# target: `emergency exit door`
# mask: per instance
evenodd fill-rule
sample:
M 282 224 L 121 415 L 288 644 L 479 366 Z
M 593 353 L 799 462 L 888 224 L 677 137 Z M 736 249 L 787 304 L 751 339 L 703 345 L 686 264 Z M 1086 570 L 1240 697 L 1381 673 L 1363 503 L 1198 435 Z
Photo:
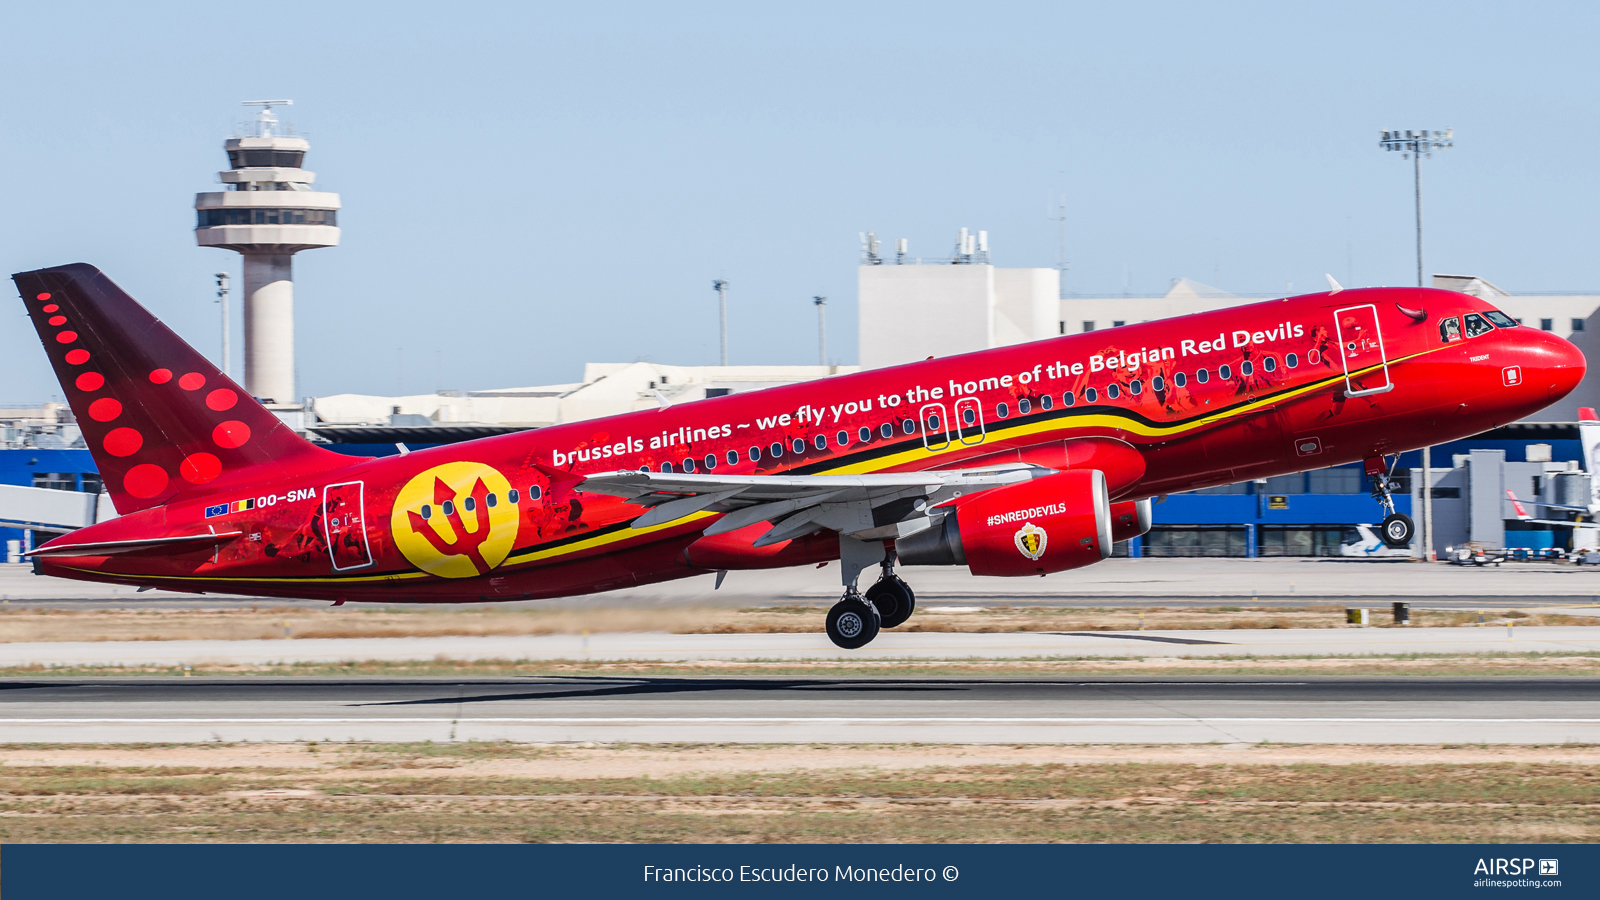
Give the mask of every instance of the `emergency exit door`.
M 1340 309 L 1335 312 L 1336 336 L 1338 340 L 1346 384 L 1345 396 L 1353 398 L 1391 391 L 1394 386 L 1390 380 L 1380 327 L 1375 306 L 1369 304 Z
M 372 564 L 364 513 L 364 482 L 357 481 L 326 486 L 323 492 L 323 521 L 333 569 L 337 571 L 364 567 Z

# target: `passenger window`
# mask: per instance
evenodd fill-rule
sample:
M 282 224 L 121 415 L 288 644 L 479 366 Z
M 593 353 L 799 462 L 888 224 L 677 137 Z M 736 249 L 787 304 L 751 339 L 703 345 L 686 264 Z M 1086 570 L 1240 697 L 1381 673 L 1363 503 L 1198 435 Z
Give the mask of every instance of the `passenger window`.
M 843 447 L 848 445 L 849 441 L 849 437 L 848 432 L 840 430 L 836 435 L 836 442 L 838 446 Z
M 542 496 L 542 487 L 538 485 L 529 486 L 527 493 L 529 500 L 539 500 Z
M 1166 388 L 1164 378 L 1159 375 L 1152 377 L 1152 389 L 1158 393 L 1164 392 Z
M 705 455 L 704 459 L 704 463 L 707 470 L 711 470 L 715 468 L 718 462 L 717 456 L 713 453 Z
M 910 435 L 915 433 L 916 425 L 914 420 L 906 419 L 903 424 L 903 429 L 906 435 Z
M 940 430 L 941 425 L 939 416 L 935 414 L 929 416 L 926 422 L 926 427 L 928 431 L 933 432 Z
M 962 417 L 965 424 L 970 426 L 976 423 L 976 413 L 974 409 L 970 407 L 968 407 L 962 410 Z
M 1010 412 L 1008 404 L 1002 402 L 997 404 L 996 409 L 996 414 L 998 418 L 1002 419 L 1009 416 Z
M 756 446 L 753 446 L 749 448 L 748 454 L 750 461 L 755 462 L 761 458 L 762 449 Z
M 508 491 L 507 499 L 509 503 L 516 506 L 520 501 L 520 494 L 518 490 L 513 488 Z
M 870 428 L 864 426 L 858 429 L 858 440 L 864 443 L 869 442 L 872 438 L 872 432 Z
M 420 515 L 425 520 L 430 520 L 432 516 L 432 507 L 428 504 L 424 504 L 421 508 Z
M 1241 374 L 1247 377 L 1253 375 L 1254 369 L 1253 363 L 1248 360 L 1241 362 Z
M 1021 398 L 1017 401 L 1019 414 L 1028 414 L 1031 410 L 1031 404 L 1029 398 Z
M 739 455 L 737 451 L 729 450 L 725 454 L 728 465 L 736 465 L 739 460 Z M 759 454 L 759 448 L 751 448 L 753 461 Z
M 1047 394 L 1045 395 L 1041 395 L 1039 399 L 1040 405 L 1043 410 L 1048 411 L 1053 408 L 1053 400 L 1051 396 Z
M 890 423 L 883 423 L 880 427 L 880 434 L 885 439 L 891 439 L 894 435 L 894 426 Z
M 1203 385 L 1209 381 L 1209 371 L 1203 368 L 1196 371 L 1196 380 Z
M 691 458 L 686 458 L 681 462 L 682 469 L 684 473 L 693 473 L 695 470 L 695 461 Z
M 441 506 L 443 513 L 447 516 L 454 514 L 455 510 L 453 501 L 445 500 Z
M 1063 405 L 1066 407 L 1071 407 L 1075 405 L 1076 399 L 1074 393 L 1069 391 L 1063 393 Z
M 498 499 L 496 493 L 490 493 L 486 495 L 486 505 L 492 509 L 497 507 L 498 503 Z
M 804 440 L 796 437 L 792 442 L 792 449 L 795 454 L 803 454 L 806 450 L 806 444 Z
M 1143 386 L 1141 381 L 1138 379 L 1130 380 L 1129 389 L 1130 393 L 1134 395 L 1138 395 L 1142 393 Z
M 815 436 L 813 443 L 817 450 L 825 450 L 827 447 L 827 439 L 825 435 L 820 434 Z
M 1440 328 L 1441 343 L 1450 343 L 1462 339 L 1460 319 L 1456 317 L 1446 317 L 1440 321 L 1439 330 Z
M 1467 337 L 1475 337 L 1492 331 L 1493 327 L 1481 316 L 1477 314 L 1469 314 L 1464 317 L 1464 329 Z
M 1106 392 L 1108 399 L 1114 400 L 1119 398 L 1120 394 L 1120 386 L 1114 383 L 1107 385 Z
M 1225 364 L 1220 366 L 1219 367 L 1219 378 L 1226 380 L 1232 377 L 1231 367 Z
M 669 474 L 673 472 L 672 464 L 669 462 L 663 462 L 660 466 L 660 472 Z M 530 489 L 530 497 L 534 496 L 533 495 Z
M 476 510 L 476 498 L 469 496 L 463 499 L 463 507 L 465 511 L 472 512 Z
M 1299 359 L 1296 353 L 1290 352 L 1286 357 L 1286 363 L 1289 368 L 1296 368 L 1299 363 Z
M 1084 390 L 1083 395 L 1085 402 L 1090 403 L 1095 403 L 1098 398 L 1097 390 L 1091 387 Z
M 1173 379 L 1175 386 L 1181 388 L 1186 386 L 1187 381 L 1187 377 L 1185 373 L 1179 372 L 1174 374 Z
M 1263 360 L 1263 367 L 1267 373 L 1275 372 L 1276 366 L 1276 362 L 1274 357 L 1267 356 Z
M 782 457 L 784 448 L 782 442 L 773 442 L 769 448 L 769 453 L 774 458 Z

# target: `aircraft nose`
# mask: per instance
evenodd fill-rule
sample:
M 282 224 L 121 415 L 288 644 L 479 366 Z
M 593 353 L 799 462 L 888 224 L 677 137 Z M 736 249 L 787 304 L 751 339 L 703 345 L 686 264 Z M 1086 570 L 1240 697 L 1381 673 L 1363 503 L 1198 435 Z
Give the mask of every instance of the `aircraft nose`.
M 1574 390 L 1586 373 L 1586 360 L 1583 353 L 1570 341 L 1545 332 L 1530 332 L 1538 336 L 1537 343 L 1531 349 L 1533 353 L 1531 362 L 1548 393 L 1548 401 L 1553 402 L 1566 396 Z

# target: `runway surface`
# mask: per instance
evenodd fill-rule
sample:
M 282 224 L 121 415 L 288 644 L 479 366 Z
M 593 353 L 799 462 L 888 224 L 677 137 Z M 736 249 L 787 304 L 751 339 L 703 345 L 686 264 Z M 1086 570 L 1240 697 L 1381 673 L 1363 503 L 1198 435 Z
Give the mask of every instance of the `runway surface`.
M 639 661 L 900 659 L 1273 656 L 1288 657 L 1431 653 L 1455 654 L 1600 652 L 1600 626 L 1491 627 L 1183 630 L 1179 631 L 964 633 L 885 631 L 867 647 L 852 651 L 841 650 L 820 633 L 727 634 L 610 633 L 586 635 L 468 636 L 251 640 L 47 642 L 0 643 L 0 667 L 57 666 L 324 663 L 371 660 L 598 660 Z
M 0 731 L 8 742 L 155 742 L 349 740 L 402 742 L 479 740 L 637 742 L 1226 743 L 1600 743 L 1600 684 L 1591 679 L 1271 678 L 1034 680 L 957 679 L 660 679 L 586 677 L 454 680 L 302 679 L 0 679 Z

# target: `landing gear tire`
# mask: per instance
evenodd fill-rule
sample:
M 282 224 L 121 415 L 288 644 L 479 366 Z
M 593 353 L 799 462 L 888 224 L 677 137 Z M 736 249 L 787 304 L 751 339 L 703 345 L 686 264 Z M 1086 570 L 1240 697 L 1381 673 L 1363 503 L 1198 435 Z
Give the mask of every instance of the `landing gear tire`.
M 915 608 L 915 596 L 909 585 L 897 576 L 890 575 L 879 580 L 866 591 L 865 598 L 879 611 L 882 628 L 894 628 L 908 620 Z
M 1386 517 L 1382 522 L 1380 528 L 1381 538 L 1385 544 L 1391 548 L 1404 548 L 1409 546 L 1415 533 L 1415 527 L 1411 518 L 1405 514 L 1395 513 Z
M 826 618 L 826 630 L 829 638 L 835 645 L 844 649 L 857 649 L 871 642 L 877 635 L 881 626 L 879 613 L 873 605 L 852 591 L 832 607 Z

